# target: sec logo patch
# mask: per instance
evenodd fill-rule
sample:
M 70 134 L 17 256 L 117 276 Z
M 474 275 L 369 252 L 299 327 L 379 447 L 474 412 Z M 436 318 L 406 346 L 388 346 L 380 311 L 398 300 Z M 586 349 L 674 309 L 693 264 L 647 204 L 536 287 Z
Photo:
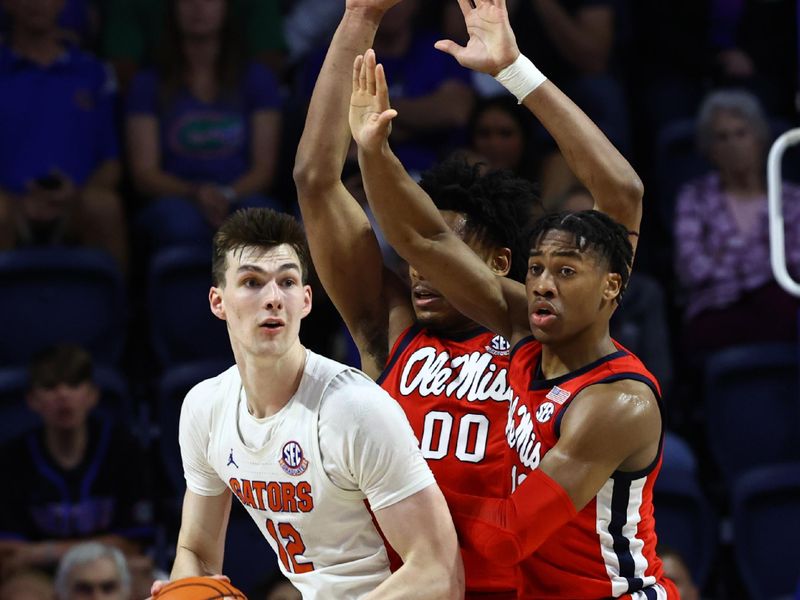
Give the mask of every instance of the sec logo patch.
M 294 476 L 298 476 L 304 473 L 307 469 L 308 465 L 308 461 L 304 456 L 301 446 L 296 441 L 290 441 L 283 445 L 279 462 L 282 469 L 288 474 Z
M 542 423 L 546 423 L 554 415 L 555 405 L 551 402 L 545 402 L 539 406 L 535 415 L 538 422 Z

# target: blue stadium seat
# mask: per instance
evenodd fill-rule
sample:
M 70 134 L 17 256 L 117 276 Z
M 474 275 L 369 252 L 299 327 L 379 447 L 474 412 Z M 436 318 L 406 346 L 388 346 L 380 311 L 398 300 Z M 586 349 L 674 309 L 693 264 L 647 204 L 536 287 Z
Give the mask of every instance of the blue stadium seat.
M 733 517 L 735 553 L 742 578 L 753 600 L 773 600 L 779 597 L 791 597 L 796 588 L 800 569 L 800 469 L 800 463 L 762 467 L 747 473 L 738 480 L 733 493 Z
M 798 388 L 798 346 L 794 344 L 755 344 L 730 348 L 711 355 L 706 362 L 705 397 L 707 434 L 710 447 L 730 490 L 737 478 L 748 470 L 763 465 L 800 460 L 800 398 Z
M 25 397 L 28 386 L 28 371 L 26 367 L 14 367 L 0 370 L 0 420 L 3 424 L 0 435 L 0 444 L 5 442 L 34 428 L 40 424 L 39 416 L 28 408 Z M 96 409 L 122 423 L 133 423 L 134 416 L 127 383 L 117 371 L 104 367 L 95 367 L 94 372 L 95 380 L 101 392 L 101 399 Z
M 166 249 L 154 258 L 150 267 L 148 293 L 148 310 L 152 343 L 157 356 L 162 365 L 166 367 L 174 366 L 182 363 L 208 359 L 233 360 L 232 353 L 225 324 L 210 312 L 208 295 L 211 284 L 211 256 L 209 250 L 188 247 Z
M 678 551 L 685 560 L 691 571 L 694 581 L 701 587 L 706 584 L 716 550 L 717 532 L 718 527 L 716 517 L 700 487 L 695 473 L 681 469 L 662 468 L 654 486 L 654 506 L 658 541 Z
M 688 443 L 683 438 L 668 430 L 665 434 L 662 469 L 669 470 L 679 470 L 694 474 L 697 470 L 697 458 Z
M 0 314 L 4 315 L 3 334 L 0 338 L 0 366 L 16 365 L 24 366 L 35 352 L 53 343 L 68 342 L 77 343 L 88 350 L 98 364 L 115 365 L 119 360 L 125 341 L 126 307 L 123 280 L 115 262 L 109 255 L 98 250 L 56 247 L 13 250 L 0 253 Z
M 167 492 L 173 494 L 176 499 L 182 498 L 185 489 L 178 437 L 178 428 L 181 405 L 187 392 L 199 382 L 217 375 L 231 366 L 234 361 L 207 360 L 179 366 L 167 370 L 160 379 L 158 387 L 158 395 L 157 418 L 159 423 L 160 441 L 159 447 L 166 474 L 170 481 L 172 489 Z

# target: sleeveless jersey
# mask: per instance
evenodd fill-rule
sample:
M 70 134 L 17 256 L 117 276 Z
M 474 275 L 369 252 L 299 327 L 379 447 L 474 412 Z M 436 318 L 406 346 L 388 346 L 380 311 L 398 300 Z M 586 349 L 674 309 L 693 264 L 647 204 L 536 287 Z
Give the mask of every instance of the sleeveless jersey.
M 298 390 L 289 402 L 278 414 L 280 418 L 267 442 L 261 448 L 251 448 L 243 442 L 237 420 L 242 384 L 236 365 L 213 379 L 200 383 L 187 395 L 181 417 L 181 446 L 189 489 L 205 495 L 219 494 L 227 486 L 244 506 L 278 557 L 281 570 L 306 599 L 361 598 L 376 587 L 391 574 L 385 546 L 367 505 L 367 495 L 358 489 L 350 491 L 335 485 L 323 468 L 318 423 L 323 399 L 336 402 L 345 397 L 358 396 L 368 401 L 363 404 L 387 415 L 391 428 L 399 430 L 407 444 L 394 450 L 378 447 L 379 453 L 393 455 L 383 477 L 375 477 L 380 494 L 382 508 L 411 495 L 433 483 L 433 477 L 417 449 L 413 435 L 396 403 L 361 372 L 307 351 L 307 362 Z M 345 393 L 331 399 L 330 389 L 344 378 L 346 385 Z M 341 442 L 326 443 L 325 448 L 349 452 L 345 446 L 348 442 L 343 432 Z M 193 437 L 207 436 L 193 447 Z M 374 458 L 367 457 L 364 462 L 377 462 Z M 392 484 L 402 480 L 401 489 Z
M 653 485 L 661 465 L 663 437 L 663 421 L 662 417 L 662 438 L 656 458 L 647 468 L 637 472 L 615 472 L 606 482 L 596 496 L 567 524 L 556 532 L 522 563 L 520 598 L 585 600 L 607 598 L 678 600 L 673 583 L 664 578 L 660 559 L 655 555 L 656 539 L 652 497 Z M 617 351 L 571 373 L 551 380 L 543 380 L 540 368 L 541 344 L 530 337 L 521 341 L 513 350 L 510 363 L 510 378 L 517 397 L 512 401 L 506 433 L 511 452 L 511 484 L 514 489 L 558 441 L 562 419 L 571 402 L 582 390 L 591 385 L 629 379 L 643 382 L 651 388 L 661 409 L 660 387 L 638 358 L 616 343 Z
M 507 497 L 511 490 L 506 474 L 506 458 L 507 446 L 504 433 L 511 397 L 508 375 L 509 344 L 503 337 L 481 328 L 459 335 L 447 337 L 432 332 L 418 325 L 413 325 L 398 338 L 385 369 L 378 382 L 402 407 L 419 441 L 422 452 L 440 485 L 460 492 L 487 497 Z M 490 564 L 475 553 L 462 548 L 468 599 L 470 593 L 500 592 L 497 598 L 514 598 L 517 569 Z

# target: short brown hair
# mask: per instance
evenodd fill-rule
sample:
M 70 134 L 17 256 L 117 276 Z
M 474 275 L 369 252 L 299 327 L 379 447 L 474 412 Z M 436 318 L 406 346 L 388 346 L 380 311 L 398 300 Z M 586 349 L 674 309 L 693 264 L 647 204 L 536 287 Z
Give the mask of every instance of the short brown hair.
M 228 251 L 241 251 L 249 247 L 257 247 L 267 250 L 283 244 L 291 246 L 297 254 L 300 262 L 303 285 L 308 283 L 310 264 L 309 249 L 304 231 L 300 223 L 290 215 L 265 208 L 248 208 L 238 210 L 227 218 L 216 233 L 213 240 L 212 279 L 214 286 L 220 286 L 225 282 L 226 259 Z
M 62 384 L 76 386 L 93 380 L 93 365 L 91 356 L 87 351 L 77 345 L 69 344 L 58 344 L 44 349 L 34 355 L 29 366 L 29 387 L 50 389 Z

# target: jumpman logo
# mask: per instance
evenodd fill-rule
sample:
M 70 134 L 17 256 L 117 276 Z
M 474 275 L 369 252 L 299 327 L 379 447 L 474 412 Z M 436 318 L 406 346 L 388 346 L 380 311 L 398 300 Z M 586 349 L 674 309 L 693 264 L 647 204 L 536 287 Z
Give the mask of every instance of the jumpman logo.
M 235 461 L 233 455 L 233 450 L 231 449 L 229 456 L 228 461 L 226 466 L 230 466 L 232 463 L 238 470 L 238 465 Z

